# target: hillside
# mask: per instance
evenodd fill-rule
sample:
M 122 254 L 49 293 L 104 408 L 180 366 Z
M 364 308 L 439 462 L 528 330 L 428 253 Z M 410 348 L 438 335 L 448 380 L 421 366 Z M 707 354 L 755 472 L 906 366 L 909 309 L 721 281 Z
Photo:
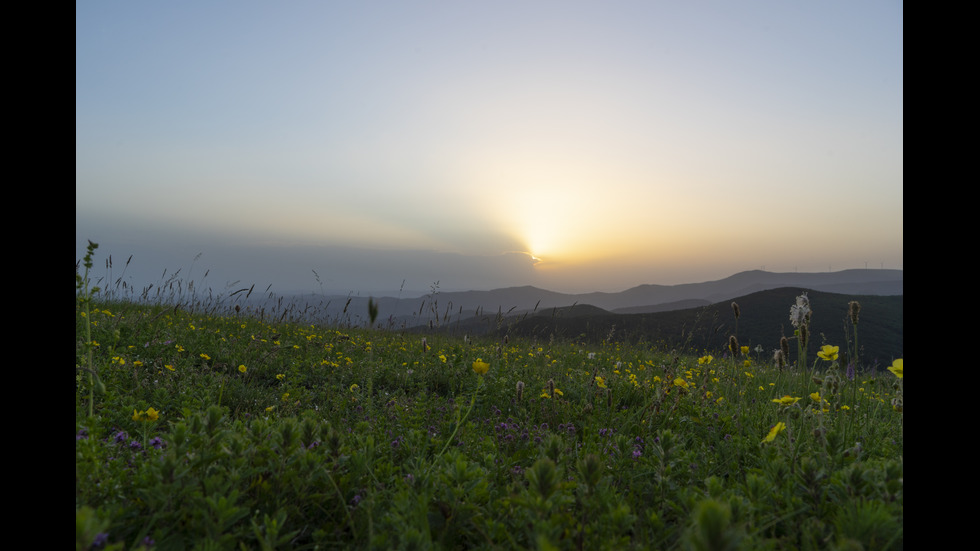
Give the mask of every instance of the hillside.
M 735 334 L 735 321 L 730 300 L 703 306 L 674 311 L 632 314 L 613 313 L 588 305 L 549 309 L 533 315 L 505 316 L 476 316 L 434 328 L 417 328 L 420 332 L 435 331 L 462 334 L 482 334 L 489 332 L 544 340 L 559 338 L 594 343 L 610 340 L 632 343 L 646 343 L 667 349 L 700 352 L 723 353 L 730 335 Z M 847 314 L 848 303 L 856 299 L 862 306 L 858 329 L 861 363 L 866 366 L 886 364 L 903 355 L 903 296 L 848 295 L 810 290 L 808 294 L 813 311 L 810 358 L 822 343 L 837 345 L 844 351 L 848 339 L 853 338 Z M 789 321 L 789 309 L 802 290 L 788 287 L 757 292 L 733 298 L 739 305 L 738 340 L 753 349 L 760 345 L 768 356 L 778 347 L 781 336 L 793 337 L 793 328 Z M 791 356 L 795 359 L 795 344 Z
M 420 298 L 374 297 L 379 311 L 378 321 L 388 328 L 405 328 L 421 325 L 465 324 L 466 319 L 529 314 L 575 305 L 591 305 L 610 312 L 623 313 L 646 313 L 685 309 L 730 300 L 760 291 L 779 288 L 794 288 L 849 295 L 901 295 L 903 291 L 903 270 L 846 270 L 822 273 L 778 273 L 753 270 L 735 274 L 717 281 L 672 285 L 641 285 L 616 293 L 598 292 L 574 294 L 556 292 L 529 286 L 513 287 L 485 291 L 435 292 Z M 321 319 L 315 320 L 354 325 L 364 325 L 369 296 L 343 295 L 293 295 L 264 297 L 244 306 L 254 309 L 283 307 L 316 312 Z

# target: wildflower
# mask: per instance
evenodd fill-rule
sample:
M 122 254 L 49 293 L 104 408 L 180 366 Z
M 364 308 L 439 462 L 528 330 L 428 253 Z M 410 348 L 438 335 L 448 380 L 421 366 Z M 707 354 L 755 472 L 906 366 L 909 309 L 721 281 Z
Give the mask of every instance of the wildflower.
M 686 380 L 683 379 L 678 377 L 673 382 L 675 386 L 685 389 L 689 389 L 689 385 Z
M 783 406 L 791 406 L 797 402 L 802 398 L 796 397 L 792 397 L 786 394 L 784 397 L 777 399 L 773 399 L 772 402 L 779 404 Z
M 284 380 L 285 376 L 284 374 L 280 373 L 276 375 L 276 379 L 280 381 Z
M 148 410 L 144 411 L 139 411 L 135 409 L 131 418 L 135 421 L 151 422 L 159 420 L 159 412 L 152 407 L 151 406 Z
M 768 442 L 772 442 L 778 434 L 786 429 L 786 426 L 784 422 L 779 422 L 771 428 L 767 436 L 763 439 L 763 443 Z
M 749 346 L 744 345 L 740 347 L 740 350 L 743 355 L 747 355 L 749 352 Z
M 734 357 L 740 350 L 740 347 L 737 339 L 733 334 L 729 339 L 729 350 Z
M 349 387 L 350 392 L 355 392 L 359 387 L 359 386 L 356 382 Z
M 165 368 L 171 371 L 175 371 L 175 368 L 170 364 L 165 364 Z
M 601 376 L 596 376 L 595 379 L 596 383 L 599 388 L 606 388 L 606 386 L 604 380 Z
M 709 355 L 705 355 L 707 356 L 703 356 L 698 359 L 698 363 L 701 365 L 705 365 L 710 364 L 713 360 L 713 356 Z
M 472 368 L 475 373 L 482 376 L 487 373 L 489 367 L 488 363 L 481 361 L 483 360 L 479 358 L 472 364 Z
M 838 357 L 839 346 L 823 345 L 820 351 L 816 354 L 821 358 L 828 361 L 836 360 Z
M 443 364 L 447 362 L 447 358 L 444 354 L 440 354 L 439 357 L 439 358 Z
M 796 298 L 796 304 L 791 307 L 790 316 L 790 320 L 794 327 L 798 328 L 804 325 L 808 322 L 811 311 L 810 312 L 809 302 L 805 292 L 804 294 Z
M 238 366 L 238 371 L 244 374 L 245 372 L 246 374 L 247 370 L 246 366 L 242 364 Z
M 202 359 L 206 360 L 206 361 L 211 359 L 210 356 L 204 353 L 201 353 L 200 356 Z
M 903 376 L 903 360 L 902 358 L 894 360 L 893 365 L 887 368 L 890 371 L 897 377 L 902 380 Z

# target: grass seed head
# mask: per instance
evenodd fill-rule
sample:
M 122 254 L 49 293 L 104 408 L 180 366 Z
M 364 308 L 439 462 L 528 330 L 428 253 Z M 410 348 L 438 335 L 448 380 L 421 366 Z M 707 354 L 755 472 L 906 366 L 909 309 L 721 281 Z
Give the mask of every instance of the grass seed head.
M 861 307 L 860 303 L 857 301 L 850 301 L 848 305 L 849 307 L 848 312 L 853 325 L 858 325 L 859 314 Z

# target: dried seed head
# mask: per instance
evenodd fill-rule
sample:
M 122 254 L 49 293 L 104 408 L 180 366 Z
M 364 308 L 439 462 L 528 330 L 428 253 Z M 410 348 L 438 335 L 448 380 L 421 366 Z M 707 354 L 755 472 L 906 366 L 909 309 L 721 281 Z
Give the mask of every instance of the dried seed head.
M 732 302 L 731 305 L 736 321 L 740 316 L 740 310 L 738 305 L 736 302 Z
M 780 340 L 780 349 L 783 355 L 784 360 L 788 360 L 789 354 L 789 339 L 783 335 Z
M 519 403 L 522 399 L 524 388 L 524 384 L 521 380 L 516 383 L 516 390 L 517 400 Z
M 776 350 L 774 354 L 774 359 L 778 369 L 781 370 L 785 367 L 785 358 L 782 350 Z
M 607 407 L 611 409 L 612 407 L 612 394 L 611 389 L 607 388 L 606 389 Z
M 802 346 L 806 348 L 808 341 L 808 330 L 807 325 L 802 325 L 799 329 L 799 336 Z
M 849 301 L 849 315 L 853 325 L 857 325 L 858 323 L 859 314 L 861 307 L 860 303 L 857 301 Z
M 549 395 L 553 398 L 555 397 L 555 384 L 553 379 L 549 379 L 547 384 L 548 384 Z
M 427 340 L 428 339 L 424 338 L 422 340 L 422 351 L 423 353 L 427 352 L 429 348 L 427 344 Z
M 729 339 L 729 348 L 732 356 L 737 356 L 740 351 L 740 347 L 737 339 L 733 334 Z

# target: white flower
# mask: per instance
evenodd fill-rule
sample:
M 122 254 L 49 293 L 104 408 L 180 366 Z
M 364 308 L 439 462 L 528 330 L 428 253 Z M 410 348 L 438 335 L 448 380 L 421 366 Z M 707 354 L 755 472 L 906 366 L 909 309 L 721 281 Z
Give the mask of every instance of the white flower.
M 795 305 L 791 306 L 790 313 L 790 320 L 794 327 L 798 327 L 804 323 L 810 313 L 809 302 L 805 292 L 803 295 L 797 297 Z

